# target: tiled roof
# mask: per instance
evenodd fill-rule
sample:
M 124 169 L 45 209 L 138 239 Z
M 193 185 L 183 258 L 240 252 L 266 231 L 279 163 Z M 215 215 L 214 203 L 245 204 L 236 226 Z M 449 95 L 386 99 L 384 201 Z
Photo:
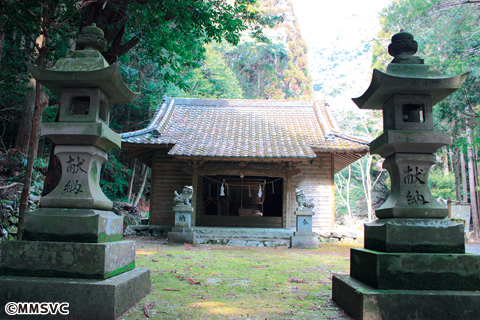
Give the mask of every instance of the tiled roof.
M 321 102 L 315 101 L 238 100 L 166 98 L 156 112 L 148 127 L 141 130 L 122 134 L 122 142 L 140 145 L 173 145 L 168 154 L 175 156 L 224 158 L 316 158 L 315 151 L 346 152 L 365 152 L 368 148 L 366 141 L 344 135 L 337 126 L 334 119 L 328 112 L 328 106 Z

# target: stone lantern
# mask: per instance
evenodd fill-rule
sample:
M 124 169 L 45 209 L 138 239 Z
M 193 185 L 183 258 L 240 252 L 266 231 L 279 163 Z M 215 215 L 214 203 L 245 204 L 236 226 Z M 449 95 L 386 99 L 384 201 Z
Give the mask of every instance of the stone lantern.
M 55 152 L 61 163 L 62 176 L 59 183 L 54 190 L 40 200 L 41 208 L 26 214 L 23 240 L 4 242 L 2 250 L 0 285 L 0 304 L 5 305 L 8 301 L 69 302 L 69 317 L 77 319 L 115 319 L 147 294 L 150 289 L 149 269 L 135 268 L 135 241 L 123 241 L 123 218 L 112 212 L 112 203 L 103 193 L 99 184 L 101 166 L 107 161 L 107 151 L 121 146 L 121 137 L 109 128 L 110 103 L 132 103 L 138 95 L 129 90 L 121 79 L 118 64 L 109 65 L 100 53 L 107 46 L 102 31 L 94 25 L 83 28 L 79 36 L 78 45 L 85 49 L 75 51 L 71 57 L 60 59 L 52 69 L 46 70 L 27 65 L 34 78 L 61 98 L 59 113 L 59 122 L 41 124 L 41 135 L 52 139 L 56 145 Z
M 370 144 L 370 152 L 385 157 L 383 166 L 389 172 L 391 181 L 391 192 L 385 203 L 375 211 L 378 220 L 365 224 L 364 248 L 351 249 L 350 276 L 333 276 L 332 297 L 346 312 L 356 319 L 477 319 L 480 311 L 480 295 L 476 291 L 480 286 L 480 255 L 465 254 L 464 225 L 447 219 L 448 209 L 432 197 L 428 185 L 428 173 L 435 160 L 434 151 L 451 143 L 450 132 L 433 131 L 432 107 L 459 88 L 469 73 L 451 77 L 445 76 L 434 67 L 424 64 L 424 60 L 416 56 L 417 44 L 412 35 L 403 31 L 393 36 L 387 51 L 395 58 L 388 66 L 386 73 L 374 69 L 370 86 L 362 96 L 352 100 L 362 109 L 382 109 L 383 115 L 384 133 Z

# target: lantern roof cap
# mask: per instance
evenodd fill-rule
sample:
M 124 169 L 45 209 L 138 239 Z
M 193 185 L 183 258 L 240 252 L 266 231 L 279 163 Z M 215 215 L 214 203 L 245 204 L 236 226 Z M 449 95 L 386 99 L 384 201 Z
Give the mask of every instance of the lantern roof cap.
M 123 81 L 121 77 L 118 63 L 109 65 L 100 52 L 104 50 L 107 44 L 104 38 L 104 32 L 94 24 L 90 26 L 84 27 L 80 33 L 77 42 L 77 49 L 70 57 L 60 58 L 51 69 L 42 69 L 27 63 L 27 68 L 35 79 L 60 97 L 62 88 L 100 88 L 110 99 L 110 103 L 131 103 L 140 95 L 131 91 Z
M 434 66 L 424 64 L 424 60 L 419 57 L 414 55 L 418 49 L 418 45 L 412 34 L 402 31 L 392 36 L 391 43 L 388 47 L 388 51 L 394 58 L 387 68 L 385 73 L 374 68 L 371 82 L 369 87 L 362 96 L 352 99 L 357 106 L 362 109 L 382 109 L 385 102 L 394 94 L 426 94 L 431 95 L 433 105 L 444 99 L 459 88 L 465 80 L 469 73 L 455 76 L 448 76 L 444 75 Z

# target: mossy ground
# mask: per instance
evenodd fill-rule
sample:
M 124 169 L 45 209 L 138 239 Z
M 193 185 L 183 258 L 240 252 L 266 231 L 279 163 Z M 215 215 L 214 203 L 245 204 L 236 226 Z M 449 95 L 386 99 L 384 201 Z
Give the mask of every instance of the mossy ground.
M 351 319 L 331 301 L 331 273 L 349 273 L 349 248 L 360 244 L 322 244 L 316 249 L 260 248 L 205 245 L 192 246 L 188 245 L 168 245 L 161 239 L 134 238 L 137 242 L 136 266 L 151 268 L 152 292 L 119 319 L 219 319 Z

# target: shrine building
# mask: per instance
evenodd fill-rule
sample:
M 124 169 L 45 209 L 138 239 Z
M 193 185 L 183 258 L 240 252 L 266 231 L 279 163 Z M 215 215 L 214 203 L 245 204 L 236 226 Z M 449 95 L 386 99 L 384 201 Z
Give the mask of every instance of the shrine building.
M 366 154 L 369 150 L 367 141 L 345 135 L 337 124 L 326 103 L 317 101 L 235 100 L 164 98 L 146 129 L 122 134 L 122 149 L 152 169 L 149 225 L 174 226 L 173 202 L 174 191 L 181 192 L 184 186 L 193 185 L 194 193 L 191 202 L 195 211 L 192 216 L 192 226 L 274 228 L 295 229 L 295 189 L 302 189 L 314 202 L 313 231 L 332 230 L 334 225 L 334 174 Z

